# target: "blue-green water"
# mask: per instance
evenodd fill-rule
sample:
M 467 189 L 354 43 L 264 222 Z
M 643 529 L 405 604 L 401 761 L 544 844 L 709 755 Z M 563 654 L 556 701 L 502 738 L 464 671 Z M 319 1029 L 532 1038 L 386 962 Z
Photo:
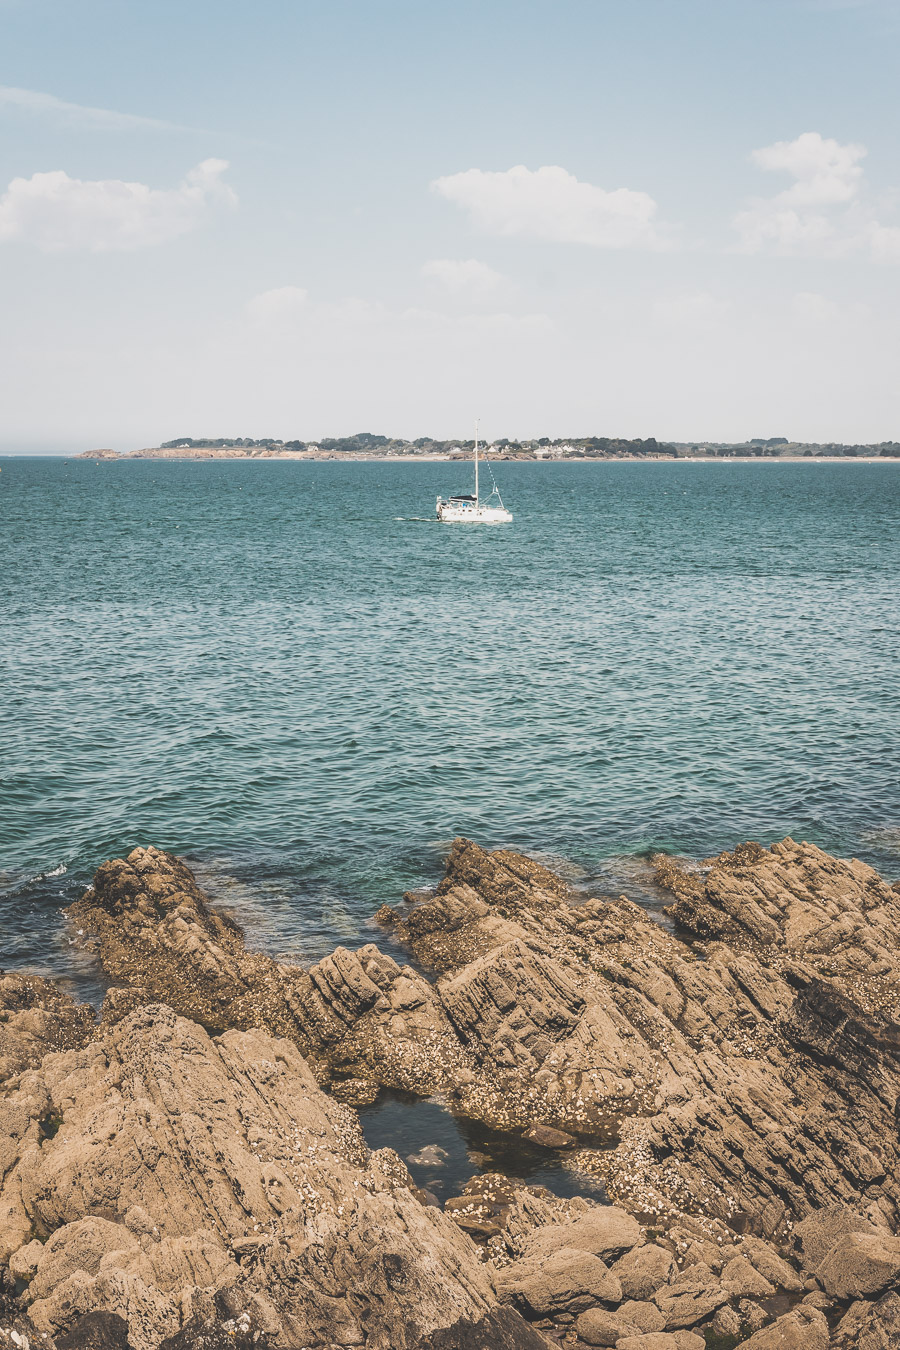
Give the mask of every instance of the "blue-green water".
M 654 900 L 640 856 L 659 847 L 703 856 L 750 836 L 766 842 L 790 832 L 900 874 L 897 582 L 900 559 L 900 465 L 705 463 L 502 465 L 498 477 L 516 523 L 488 530 L 427 523 L 437 492 L 465 486 L 465 466 L 273 462 L 126 462 L 7 458 L 0 474 L 2 613 L 0 964 L 73 975 L 89 991 L 93 969 L 69 947 L 59 912 L 103 859 L 149 841 L 189 856 L 213 894 L 232 906 L 255 944 L 314 960 L 336 944 L 372 940 L 368 918 L 382 902 L 439 877 L 443 844 L 458 832 L 562 859 L 589 884 Z

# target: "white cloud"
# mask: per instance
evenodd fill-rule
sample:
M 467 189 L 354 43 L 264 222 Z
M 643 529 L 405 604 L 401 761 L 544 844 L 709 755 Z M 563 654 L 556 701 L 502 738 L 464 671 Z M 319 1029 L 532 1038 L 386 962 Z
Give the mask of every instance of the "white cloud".
M 506 280 L 500 273 L 481 261 L 472 258 L 464 260 L 446 259 L 437 259 L 426 262 L 421 269 L 423 276 L 436 282 L 448 291 L 457 294 L 489 294 L 505 284 Z
M 286 286 L 266 291 L 252 298 L 247 305 L 247 315 L 253 322 L 264 325 L 294 319 L 306 309 L 308 302 L 308 293 L 305 289 L 295 286 Z
M 841 313 L 840 305 L 817 292 L 799 292 L 791 298 L 791 310 L 793 317 L 802 323 L 817 326 L 830 323 L 839 317 Z
M 778 195 L 781 203 L 800 206 L 833 204 L 848 202 L 858 194 L 864 172 L 858 162 L 867 155 L 866 147 L 856 144 L 841 145 L 837 140 L 824 138 L 818 133 L 806 132 L 791 142 L 782 141 L 752 152 L 751 160 L 765 171 L 786 172 L 795 179 L 794 185 Z
M 876 262 L 889 263 L 900 263 L 900 227 L 883 225 L 876 221 L 871 221 L 868 227 L 867 238 L 872 257 Z
M 651 307 L 651 322 L 654 328 L 679 332 L 689 331 L 695 333 L 718 329 L 728 310 L 727 303 L 706 292 L 668 296 L 655 301 Z
M 655 222 L 657 204 L 647 193 L 621 188 L 610 191 L 578 179 L 560 166 L 545 166 L 533 171 L 520 164 L 504 172 L 491 172 L 475 169 L 436 179 L 431 186 L 436 193 L 467 211 L 476 227 L 491 235 L 530 237 L 553 242 L 577 243 L 606 248 L 663 248 L 666 243 Z
M 868 154 L 864 145 L 844 144 L 809 131 L 790 142 L 783 141 L 752 151 L 751 160 L 764 171 L 788 173 L 795 182 L 771 198 L 754 198 L 732 221 L 739 235 L 738 251 L 754 253 L 770 250 L 781 255 L 800 255 L 837 258 L 867 253 L 876 262 L 900 262 L 900 228 L 880 223 L 865 199 L 865 180 L 860 161 Z
M 0 106 L 12 107 L 25 112 L 41 116 L 47 116 L 58 122 L 111 130 L 141 130 L 183 131 L 188 129 L 166 121 L 112 110 L 71 103 L 50 94 L 8 86 L 0 85 Z
M 221 179 L 228 162 L 209 158 L 191 170 L 175 189 L 154 189 L 144 184 L 117 180 L 86 181 L 72 178 L 62 170 L 35 174 L 29 179 L 15 178 L 0 199 L 0 242 L 24 241 L 50 253 L 69 250 L 108 251 L 130 251 L 167 242 L 197 227 L 212 204 L 234 205 L 237 197 Z

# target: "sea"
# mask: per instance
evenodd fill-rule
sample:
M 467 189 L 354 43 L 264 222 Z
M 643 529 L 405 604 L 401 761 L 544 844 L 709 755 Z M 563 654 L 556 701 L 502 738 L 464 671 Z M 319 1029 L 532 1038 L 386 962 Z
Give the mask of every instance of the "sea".
M 88 460 L 15 456 L 0 459 L 0 966 L 64 978 L 77 996 L 98 1003 L 105 983 L 92 958 L 74 944 L 62 914 L 102 861 L 149 843 L 185 856 L 211 896 L 243 924 L 249 944 L 302 963 L 383 937 L 371 923 L 378 906 L 437 883 L 453 836 L 530 852 L 591 893 L 628 894 L 662 919 L 650 858 L 661 849 L 699 859 L 750 838 L 766 843 L 792 834 L 900 877 L 900 528 L 900 464 L 725 461 L 502 463 L 493 470 L 514 523 L 497 527 L 445 526 L 433 520 L 436 495 L 470 488 L 470 465 L 446 463 Z

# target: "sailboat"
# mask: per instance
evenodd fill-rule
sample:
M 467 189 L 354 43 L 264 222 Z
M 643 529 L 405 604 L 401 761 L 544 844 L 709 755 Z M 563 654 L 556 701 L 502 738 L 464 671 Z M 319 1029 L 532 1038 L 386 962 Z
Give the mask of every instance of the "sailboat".
M 474 450 L 474 494 L 463 494 L 452 496 L 446 499 L 438 496 L 436 507 L 437 519 L 446 523 L 479 523 L 492 524 L 512 522 L 513 516 L 504 506 L 490 468 L 491 480 L 493 485 L 491 493 L 482 501 L 479 496 L 479 446 L 478 425 L 476 422 Z M 492 503 L 496 497 L 496 505 Z

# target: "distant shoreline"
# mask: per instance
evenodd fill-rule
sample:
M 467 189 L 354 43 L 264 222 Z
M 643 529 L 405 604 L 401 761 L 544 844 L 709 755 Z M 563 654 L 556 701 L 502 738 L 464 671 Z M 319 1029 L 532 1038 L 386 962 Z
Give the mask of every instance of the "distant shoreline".
M 273 461 L 317 464 L 347 462 L 413 465 L 427 463 L 473 464 L 472 453 L 459 455 L 367 455 L 350 452 L 316 455 L 271 453 L 263 455 L 201 452 L 196 454 L 116 453 L 77 452 L 30 453 L 26 451 L 0 451 L 0 460 L 22 458 L 120 464 L 132 462 L 196 463 L 207 462 L 262 462 Z M 824 456 L 792 455 L 770 456 L 740 455 L 621 455 L 568 455 L 559 457 L 483 456 L 481 462 L 506 466 L 513 464 L 541 465 L 546 464 L 601 464 L 624 463 L 662 464 L 688 463 L 728 464 L 900 464 L 900 456 L 874 455 L 838 455 Z
M 291 462 L 313 464 L 352 462 L 380 464 L 416 464 L 431 463 L 472 464 L 472 455 L 419 455 L 397 456 L 360 455 L 347 452 L 332 455 L 310 456 L 293 454 L 243 455 L 226 454 L 142 455 L 132 453 L 96 455 L 87 451 L 72 455 L 46 455 L 32 456 L 7 454 L 5 458 L 27 457 L 31 458 L 92 460 L 96 463 L 161 462 L 201 463 L 206 462 Z M 683 463 L 730 464 L 900 464 L 900 457 L 894 456 L 659 456 L 628 455 L 606 456 L 570 456 L 530 458 L 516 456 L 504 457 L 485 456 L 482 463 L 512 465 L 641 463 L 646 464 L 679 464 Z

